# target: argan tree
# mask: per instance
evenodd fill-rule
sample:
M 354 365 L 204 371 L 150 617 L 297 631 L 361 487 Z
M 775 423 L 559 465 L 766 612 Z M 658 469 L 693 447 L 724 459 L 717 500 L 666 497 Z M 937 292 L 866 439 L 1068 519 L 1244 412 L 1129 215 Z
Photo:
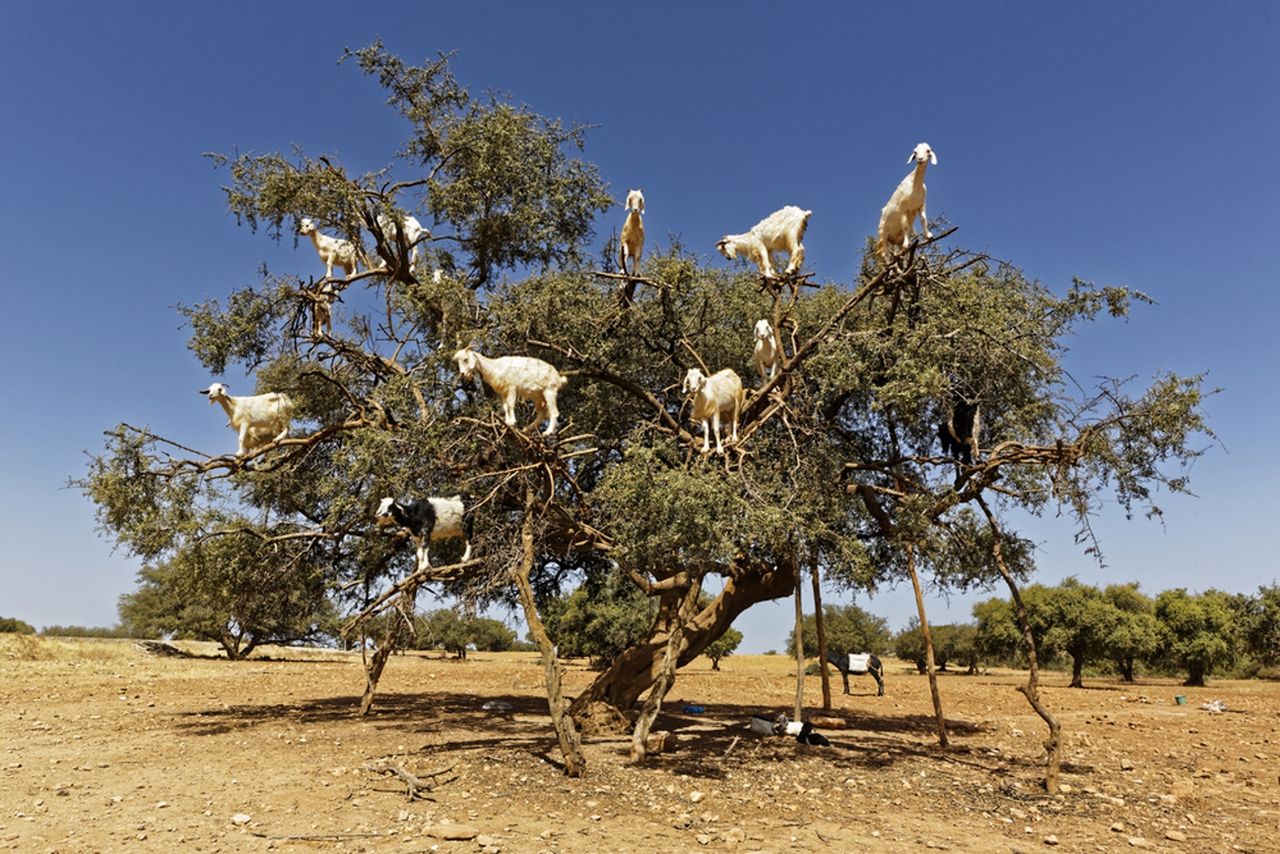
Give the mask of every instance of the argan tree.
M 550 706 L 570 774 L 583 772 L 572 718 L 600 701 L 626 711 L 644 697 L 632 755 L 643 760 L 645 731 L 681 665 L 707 650 L 749 606 L 792 593 L 804 567 L 857 590 L 907 578 L 915 589 L 924 628 L 923 586 L 955 588 L 1024 577 L 1031 567 L 1021 540 L 999 529 L 996 513 L 1061 506 L 1087 526 L 1108 491 L 1126 509 L 1148 505 L 1153 488 L 1186 489 L 1179 473 L 1202 429 L 1199 378 L 1163 377 L 1135 395 L 1119 380 L 1082 394 L 1061 366 L 1068 335 L 1104 311 L 1123 316 L 1137 294 L 1078 282 L 1059 296 L 1005 264 L 944 246 L 954 228 L 918 244 L 888 268 L 870 260 L 851 282 L 815 284 L 806 276 L 764 281 L 752 272 L 711 267 L 678 244 L 651 252 L 639 277 L 591 270 L 588 245 L 596 215 L 611 204 L 593 166 L 575 157 L 584 133 L 497 98 L 474 99 L 451 75 L 447 57 L 410 67 L 375 44 L 347 57 L 378 81 L 410 130 L 395 159 L 378 171 L 356 174 L 330 157 L 294 153 L 220 157 L 230 210 L 252 230 L 291 238 L 303 217 L 366 248 L 365 271 L 338 281 L 268 271 L 257 285 L 187 309 L 193 353 L 215 374 L 234 367 L 254 373 L 258 390 L 286 391 L 297 403 L 292 435 L 243 457 L 205 454 L 136 426 L 117 426 L 82 484 L 98 506 L 99 521 L 125 548 L 156 567 L 204 542 L 269 543 L 279 561 L 323 567 L 334 599 L 357 632 L 363 618 L 395 608 L 383 649 L 412 614 L 417 590 L 428 580 L 468 602 L 520 602 L 546 664 Z M 554 647 L 537 609 L 568 585 L 597 583 L 612 574 L 654 602 L 646 636 L 620 652 L 571 704 L 561 695 Z M 525 354 L 551 361 L 571 381 L 560 393 L 561 427 L 556 437 L 504 424 L 485 388 L 460 385 L 449 354 L 466 343 L 489 355 Z M 375 528 L 370 517 L 382 495 L 451 494 L 463 489 L 474 497 L 477 533 L 466 565 L 447 547 L 431 549 L 436 568 L 415 567 L 404 534 Z M 679 385 L 690 367 L 736 370 L 749 386 L 738 434 L 724 455 L 704 455 Z M 980 401 L 987 440 L 970 465 L 939 454 L 936 429 L 958 397 Z M 783 345 L 780 371 L 762 383 L 751 369 L 751 329 L 761 316 L 770 319 Z M 411 212 L 432 230 L 415 267 L 402 235 L 377 231 L 378 215 Z M 312 336 L 309 315 L 333 296 L 333 332 Z M 704 582 L 717 575 L 719 594 L 701 600 Z M 935 710 L 944 744 L 945 725 L 935 685 Z

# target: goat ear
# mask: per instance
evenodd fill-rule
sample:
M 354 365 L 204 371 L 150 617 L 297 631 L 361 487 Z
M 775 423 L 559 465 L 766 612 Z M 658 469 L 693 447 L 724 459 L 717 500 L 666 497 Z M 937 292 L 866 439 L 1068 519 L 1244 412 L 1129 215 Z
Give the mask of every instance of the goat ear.
M 915 152 L 914 150 L 909 156 L 907 163 L 912 165 L 915 161 Z
M 937 160 L 936 155 L 931 149 L 929 155 L 930 162 L 932 165 L 936 165 L 938 161 Z

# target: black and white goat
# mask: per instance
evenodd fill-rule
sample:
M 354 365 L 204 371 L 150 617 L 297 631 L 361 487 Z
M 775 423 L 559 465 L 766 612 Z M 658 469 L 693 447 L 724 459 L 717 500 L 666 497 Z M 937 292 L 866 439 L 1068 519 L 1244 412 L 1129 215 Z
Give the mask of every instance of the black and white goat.
M 884 696 L 883 666 L 879 658 L 873 654 L 868 653 L 848 654 L 828 649 L 827 660 L 840 670 L 843 680 L 844 694 L 850 694 L 849 681 L 849 676 L 869 674 L 875 679 L 878 688 L 877 696 Z
M 975 400 L 971 401 L 958 395 L 954 399 L 946 419 L 938 426 L 938 435 L 940 439 L 943 454 L 951 457 L 966 466 L 971 465 L 979 458 L 981 433 L 981 416 L 979 403 Z M 956 467 L 955 483 L 958 490 L 961 481 L 963 469 Z
M 429 568 L 428 547 L 430 542 L 436 540 L 464 538 L 465 547 L 461 562 L 469 561 L 471 553 L 470 541 L 473 531 L 473 521 L 470 506 L 470 496 L 464 493 L 450 497 L 431 497 L 416 501 L 400 502 L 391 497 L 384 497 L 375 514 L 375 519 L 379 525 L 399 524 L 410 532 L 416 544 L 417 569 Z

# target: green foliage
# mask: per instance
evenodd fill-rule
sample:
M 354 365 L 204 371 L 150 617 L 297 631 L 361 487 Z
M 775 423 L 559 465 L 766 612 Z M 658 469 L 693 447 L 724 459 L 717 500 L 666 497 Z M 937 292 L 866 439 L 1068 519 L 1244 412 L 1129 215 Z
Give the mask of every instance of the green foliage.
M 1273 668 L 1280 665 L 1280 586 L 1274 582 L 1270 585 L 1259 585 L 1257 596 L 1241 596 L 1236 599 L 1236 608 L 1247 653 L 1262 667 Z
M 930 634 L 934 647 L 935 666 L 940 671 L 947 671 L 951 664 L 960 664 L 971 674 L 977 672 L 978 664 L 982 657 L 977 641 L 977 628 L 969 624 L 930 625 Z M 926 672 L 926 649 L 923 633 L 917 619 L 913 618 L 904 629 L 894 635 L 892 640 L 894 653 L 898 658 L 914 662 L 920 674 Z
M 170 636 L 218 641 L 230 659 L 246 658 L 255 647 L 264 643 L 291 643 L 315 639 L 332 626 L 333 618 L 323 568 L 314 556 L 292 554 L 279 544 L 267 543 L 250 533 L 235 533 L 199 541 L 177 551 L 171 559 L 142 567 L 139 589 L 120 598 L 119 609 L 122 628 L 129 637 Z
M 853 604 L 845 605 L 827 605 L 823 607 L 824 627 L 828 650 L 844 655 L 851 653 L 867 652 L 882 654 L 889 649 L 892 639 L 886 620 L 870 613 Z M 815 614 L 804 614 L 802 625 L 802 638 L 805 658 L 812 658 L 819 655 Z M 794 630 L 787 634 L 786 654 L 792 657 L 795 653 Z
M 91 627 L 71 625 L 50 625 L 41 628 L 40 634 L 45 636 L 64 637 L 109 638 L 125 638 L 130 636 L 124 627 L 119 625 L 112 627 Z
M 588 657 L 595 666 L 603 666 L 627 648 L 648 636 L 653 626 L 655 612 L 654 603 L 629 581 L 614 573 L 584 584 L 556 602 L 549 602 L 542 608 L 542 615 L 548 634 L 563 657 Z
M 1138 582 L 1131 583 L 1110 585 L 1103 592 L 1103 596 L 1115 610 L 1114 626 L 1104 641 L 1105 653 L 1115 664 L 1122 677 L 1127 681 L 1133 681 L 1135 676 L 1135 661 L 1152 659 L 1160 644 L 1160 629 L 1154 613 L 1154 602 L 1140 591 Z
M 0 617 L 0 633 L 29 634 L 36 634 L 36 629 L 26 622 L 16 618 Z
M 434 609 L 414 619 L 414 637 L 409 646 L 416 649 L 441 649 L 460 658 L 465 658 L 469 648 L 474 647 L 477 651 L 496 652 L 511 650 L 516 640 L 516 632 L 499 620 L 490 618 L 467 616 L 454 609 Z
M 721 660 L 732 655 L 742 641 L 744 636 L 741 632 L 733 628 L 729 628 L 705 649 L 704 654 L 712 661 L 712 670 L 719 670 Z
M 1155 616 L 1160 625 L 1161 635 L 1160 654 L 1175 663 L 1188 674 L 1187 685 L 1203 685 L 1205 678 L 1216 669 L 1233 665 L 1239 653 L 1241 645 L 1232 598 L 1229 594 L 1212 589 L 1197 595 L 1189 594 L 1185 588 L 1162 591 L 1155 599 Z
M 979 255 L 925 246 L 906 274 L 878 278 L 874 260 L 851 282 L 792 289 L 710 265 L 678 244 L 651 249 L 632 301 L 624 304 L 614 284 L 581 268 L 596 216 L 611 204 L 595 166 L 579 158 L 584 131 L 497 97 L 474 98 L 453 76 L 447 56 L 408 66 L 377 43 L 344 56 L 379 83 L 409 133 L 385 166 L 357 175 L 331 157 L 295 152 L 214 157 L 227 173 L 226 203 L 238 220 L 277 239 L 294 234 L 302 217 L 362 245 L 374 269 L 340 283 L 331 337 L 307 337 L 315 281 L 263 272 L 259 283 L 183 309 L 195 356 L 214 373 L 246 368 L 256 391 L 286 391 L 298 403 L 289 442 L 244 460 L 195 454 L 184 444 L 126 424 L 114 429 L 80 485 L 95 504 L 100 527 L 146 565 L 138 592 L 121 604 L 126 626 L 218 638 L 231 652 L 266 638 L 299 637 L 334 620 L 320 602 L 349 613 L 413 570 L 413 549 L 402 531 L 375 529 L 369 517 L 379 498 L 470 492 L 476 499 L 475 568 L 442 584 L 471 607 L 512 600 L 510 568 L 520 556 L 526 499 L 533 498 L 534 584 L 560 651 L 606 661 L 671 627 L 674 592 L 717 574 L 725 591 L 700 608 L 688 628 L 690 657 L 706 650 L 750 604 L 784 594 L 791 565 L 816 561 L 837 584 L 864 591 L 904 578 L 908 543 L 919 570 L 940 589 L 968 589 L 993 580 L 993 533 L 973 503 L 988 495 L 1000 510 L 1061 508 L 1075 517 L 1091 549 L 1089 518 L 1108 502 L 1153 513 L 1155 490 L 1186 491 L 1185 470 L 1206 433 L 1200 377 L 1161 377 L 1145 389 L 1110 381 L 1086 393 L 1067 380 L 1061 362 L 1069 336 L 1102 315 L 1124 316 L 1144 294 L 1076 281 L 1064 295 Z M 571 379 L 560 395 L 562 430 L 553 441 L 500 424 L 488 389 L 459 383 L 449 354 L 468 341 L 489 355 L 525 354 L 549 360 Z M 689 367 L 736 370 L 750 389 L 740 445 L 724 458 L 704 455 L 679 382 Z M 965 471 L 938 455 L 936 429 L 956 393 L 981 400 L 986 439 L 979 463 Z M 750 329 L 761 316 L 774 319 L 792 367 L 765 396 L 751 366 Z M 433 229 L 417 270 L 409 268 L 406 248 L 373 231 L 377 215 L 411 211 Z M 1006 530 L 1002 547 L 1013 574 L 1025 579 L 1033 568 L 1030 544 Z M 460 543 L 433 544 L 432 561 L 456 558 Z M 559 596 L 570 577 L 581 590 Z

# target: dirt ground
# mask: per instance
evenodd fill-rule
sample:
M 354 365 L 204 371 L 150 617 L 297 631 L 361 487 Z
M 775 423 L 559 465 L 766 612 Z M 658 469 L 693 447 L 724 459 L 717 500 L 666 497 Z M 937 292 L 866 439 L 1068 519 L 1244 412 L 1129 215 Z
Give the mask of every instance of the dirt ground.
M 1045 697 L 1065 727 L 1063 792 L 1050 798 L 1041 789 L 1044 727 L 1014 689 L 1022 676 L 1011 672 L 940 677 L 952 747 L 937 748 L 926 680 L 902 662 L 887 662 L 887 696 L 877 699 L 870 677 L 855 678 L 846 697 L 835 680 L 834 710 L 850 727 L 826 730 L 831 747 L 801 746 L 792 738 L 753 735 L 746 725 L 751 714 L 788 711 L 794 700 L 794 662 L 779 656 L 732 656 L 717 673 L 702 659 L 682 671 L 656 727 L 679 734 L 676 749 L 639 768 L 626 765 L 627 739 L 600 736 L 587 741 L 588 774 L 574 781 L 561 774 L 536 654 L 475 654 L 465 662 L 413 655 L 392 658 L 373 715 L 353 716 L 363 681 L 358 655 L 302 650 L 266 650 L 271 659 L 234 663 L 214 658 L 211 646 L 183 645 L 206 657 L 172 658 L 148 654 L 130 642 L 0 637 L 0 850 L 31 852 L 416 852 L 918 851 L 1275 851 L 1280 807 L 1280 684 L 1218 681 L 1203 689 L 1184 689 L 1169 681 L 1089 680 L 1087 690 L 1067 689 L 1062 674 L 1050 674 Z M 427 798 L 409 801 L 401 780 L 368 769 L 392 764 L 419 776 L 452 766 Z M 591 671 L 571 664 L 568 689 L 575 692 L 591 679 Z M 817 676 L 806 679 L 806 706 L 822 705 Z M 506 701 L 510 711 L 481 709 L 490 700 Z M 1214 699 L 1226 704 L 1221 713 L 1200 709 Z

